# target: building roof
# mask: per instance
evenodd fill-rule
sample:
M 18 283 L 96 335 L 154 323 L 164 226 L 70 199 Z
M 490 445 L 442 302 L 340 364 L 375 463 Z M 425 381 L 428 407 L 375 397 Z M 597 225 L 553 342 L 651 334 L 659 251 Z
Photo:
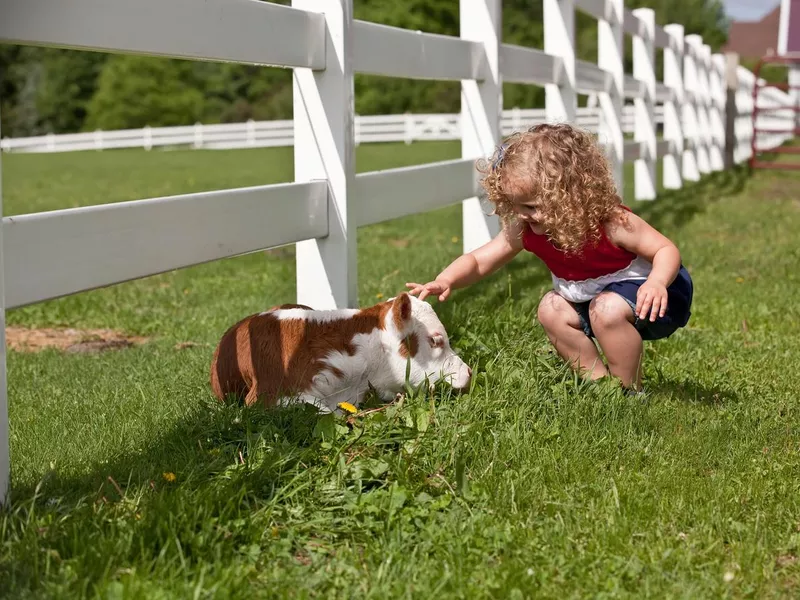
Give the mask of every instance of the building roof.
M 743 58 L 750 58 L 757 59 L 763 56 L 777 51 L 777 46 L 780 16 L 780 4 L 760 20 L 756 21 L 741 21 L 733 22 L 730 26 L 727 44 L 722 48 L 723 52 L 736 52 Z

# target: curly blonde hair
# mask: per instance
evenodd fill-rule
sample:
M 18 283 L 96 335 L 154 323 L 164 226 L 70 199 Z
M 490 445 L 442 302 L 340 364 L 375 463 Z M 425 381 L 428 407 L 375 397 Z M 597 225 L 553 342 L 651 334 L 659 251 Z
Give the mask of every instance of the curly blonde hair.
M 484 175 L 480 182 L 499 217 L 507 223 L 516 219 L 515 202 L 535 202 L 537 206 L 537 220 L 550 240 L 566 254 L 578 254 L 586 243 L 598 241 L 604 224 L 609 218 L 618 213 L 621 203 L 607 158 L 590 134 L 567 124 L 537 124 L 526 131 L 514 133 L 497 149 L 489 160 L 478 161 L 477 170 Z

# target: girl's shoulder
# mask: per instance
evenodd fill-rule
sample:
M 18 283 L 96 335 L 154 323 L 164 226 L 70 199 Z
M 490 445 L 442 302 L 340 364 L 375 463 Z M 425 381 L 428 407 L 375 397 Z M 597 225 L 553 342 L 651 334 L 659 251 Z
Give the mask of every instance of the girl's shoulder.
M 610 227 L 609 226 L 613 227 L 627 224 L 629 216 L 635 214 L 631 208 L 624 204 L 620 203 L 611 210 L 606 218 L 603 222 L 606 230 Z
M 635 214 L 631 208 L 621 203 L 614 208 L 604 221 L 601 230 L 605 238 L 612 243 L 616 245 L 616 239 L 621 229 L 627 230 L 631 229 L 630 216 Z

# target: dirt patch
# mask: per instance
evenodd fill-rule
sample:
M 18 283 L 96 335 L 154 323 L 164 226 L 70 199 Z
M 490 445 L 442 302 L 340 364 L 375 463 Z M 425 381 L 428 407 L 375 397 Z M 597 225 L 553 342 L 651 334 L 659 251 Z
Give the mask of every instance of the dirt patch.
M 11 326 L 6 328 L 6 339 L 8 347 L 18 352 L 38 352 L 48 348 L 54 348 L 70 353 L 95 353 L 108 350 L 128 348 L 146 342 L 148 338 L 136 336 L 127 336 L 119 332 L 108 329 L 90 329 L 86 330 L 70 328 L 53 328 L 31 329 Z

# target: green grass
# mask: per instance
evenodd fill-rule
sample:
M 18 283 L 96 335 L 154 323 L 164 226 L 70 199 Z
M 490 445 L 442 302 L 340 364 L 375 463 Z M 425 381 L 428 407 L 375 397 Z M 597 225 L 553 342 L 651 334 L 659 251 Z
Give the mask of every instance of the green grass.
M 474 389 L 458 397 L 445 390 L 407 398 L 401 405 L 346 423 L 301 409 L 264 412 L 217 404 L 209 394 L 208 367 L 213 347 L 228 324 L 245 315 L 295 298 L 292 252 L 256 253 L 11 311 L 9 325 L 110 327 L 151 338 L 144 346 L 96 355 L 8 352 L 13 503 L 0 517 L 0 594 L 9 597 L 200 598 L 297 597 L 796 597 L 800 591 L 800 451 L 797 368 L 800 363 L 800 319 L 798 274 L 800 215 L 796 174 L 758 173 L 753 179 L 739 169 L 633 207 L 677 242 L 697 285 L 691 324 L 670 339 L 646 345 L 647 402 L 625 398 L 614 386 L 578 383 L 555 357 L 533 315 L 549 277 L 534 257 L 520 256 L 504 271 L 436 306 L 457 350 L 476 368 Z M 5 212 L 11 214 L 291 179 L 291 151 L 281 149 L 226 152 L 121 152 L 3 156 Z M 430 278 L 460 251 L 460 209 L 453 207 L 359 230 L 359 289 L 363 305 L 398 292 L 406 280 Z M 364 145 L 357 150 L 359 171 L 457 157 L 458 144 Z M 198 344 L 178 351 L 181 342 Z

